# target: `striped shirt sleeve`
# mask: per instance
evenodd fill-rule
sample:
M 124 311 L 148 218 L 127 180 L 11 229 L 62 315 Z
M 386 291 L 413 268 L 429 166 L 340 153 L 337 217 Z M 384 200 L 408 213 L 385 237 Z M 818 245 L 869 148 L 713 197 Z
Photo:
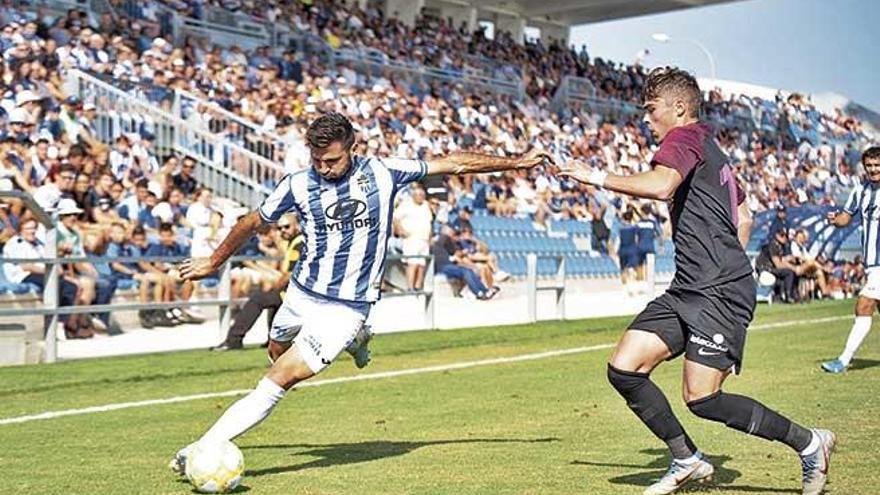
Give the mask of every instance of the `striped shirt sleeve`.
M 287 175 L 282 179 L 271 193 L 262 203 L 258 209 L 260 215 L 264 221 L 271 223 L 275 223 L 286 213 L 294 210 L 295 206 L 295 202 L 292 189 L 292 175 Z
M 393 179 L 395 184 L 399 185 L 403 185 L 420 180 L 426 176 L 427 172 L 427 163 L 423 160 L 417 160 L 398 158 L 385 158 L 380 160 L 383 166 L 389 170 Z
M 844 207 L 844 211 L 849 215 L 854 216 L 858 213 L 859 201 L 861 195 L 862 187 L 859 185 L 853 188 L 846 202 Z

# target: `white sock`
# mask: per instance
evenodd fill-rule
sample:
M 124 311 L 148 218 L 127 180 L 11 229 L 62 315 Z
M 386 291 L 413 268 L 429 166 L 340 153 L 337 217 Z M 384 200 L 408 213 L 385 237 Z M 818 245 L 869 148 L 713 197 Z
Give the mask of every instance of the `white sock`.
M 845 366 L 849 365 L 854 355 L 870 331 L 872 320 L 872 316 L 856 316 L 856 317 L 846 343 L 845 348 L 839 359 L 842 361 Z
M 264 377 L 251 392 L 228 408 L 224 413 L 202 437 L 200 441 L 216 442 L 232 440 L 258 424 L 268 417 L 274 407 L 285 395 L 284 389 L 269 379 Z
M 820 444 L 820 438 L 815 432 L 811 432 L 812 436 L 811 440 L 807 447 L 802 451 L 800 453 L 801 456 L 806 456 L 811 454 L 815 452 L 819 448 Z

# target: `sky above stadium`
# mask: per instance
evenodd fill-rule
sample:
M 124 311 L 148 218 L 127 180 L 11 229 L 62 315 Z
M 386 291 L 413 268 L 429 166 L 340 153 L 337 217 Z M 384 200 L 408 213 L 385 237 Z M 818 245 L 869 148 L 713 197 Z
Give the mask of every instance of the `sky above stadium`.
M 649 67 L 672 64 L 688 69 L 700 77 L 710 77 L 710 67 L 706 56 L 694 45 L 680 40 L 688 38 L 701 42 L 714 55 L 718 78 L 816 94 L 827 92 L 839 93 L 876 111 L 880 111 L 880 30 L 880 0 L 747 0 L 732 3 L 574 27 L 571 32 L 571 43 L 578 47 L 586 43 L 590 55 L 631 64 L 642 49 L 651 50 L 643 63 Z M 651 39 L 652 33 L 666 33 L 673 39 L 664 45 Z

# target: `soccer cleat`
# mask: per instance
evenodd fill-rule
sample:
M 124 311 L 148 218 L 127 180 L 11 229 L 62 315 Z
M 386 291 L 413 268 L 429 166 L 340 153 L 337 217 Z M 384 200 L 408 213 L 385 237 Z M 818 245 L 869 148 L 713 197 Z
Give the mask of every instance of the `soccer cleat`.
M 711 481 L 714 471 L 713 465 L 701 454 L 699 454 L 699 459 L 691 463 L 683 463 L 673 459 L 670 467 L 660 480 L 648 487 L 643 493 L 643 495 L 663 495 L 670 494 L 678 490 L 688 483 L 692 482 L 705 483 Z
M 368 365 L 371 359 L 371 354 L 368 345 L 373 335 L 370 325 L 365 324 L 357 334 L 354 341 L 345 349 L 354 359 L 357 368 L 361 369 Z
M 810 454 L 801 456 L 803 487 L 803 495 L 819 495 L 823 490 L 827 481 L 830 462 L 830 457 L 835 445 L 836 437 L 832 431 L 820 429 L 812 429 L 813 434 L 819 437 L 820 444 L 816 451 Z
M 192 443 L 179 450 L 169 462 L 168 466 L 171 471 L 181 476 L 185 476 L 187 458 L 195 443 Z
M 825 371 L 829 373 L 836 374 L 842 373 L 846 371 L 847 366 L 839 359 L 834 359 L 834 360 L 822 363 L 821 367 Z

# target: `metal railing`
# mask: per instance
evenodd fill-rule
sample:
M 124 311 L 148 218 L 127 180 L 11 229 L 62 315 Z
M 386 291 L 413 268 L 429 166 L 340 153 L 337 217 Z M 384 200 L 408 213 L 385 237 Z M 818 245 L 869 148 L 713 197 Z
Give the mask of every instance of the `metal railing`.
M 233 267 L 236 262 L 247 261 L 277 261 L 281 259 L 262 256 L 233 256 L 218 271 L 217 294 L 215 298 L 190 300 L 180 300 L 171 302 L 94 304 L 90 305 L 59 306 L 58 281 L 61 265 L 73 263 L 99 264 L 144 262 L 149 263 L 178 263 L 187 258 L 182 256 L 157 256 L 115 257 L 92 256 L 80 257 L 57 257 L 56 230 L 51 218 L 34 202 L 30 195 L 13 192 L 3 192 L 0 197 L 15 197 L 25 200 L 33 209 L 35 215 L 47 227 L 46 258 L 0 258 L 0 270 L 3 263 L 32 264 L 46 264 L 46 281 L 42 296 L 42 305 L 38 307 L 0 308 L 0 318 L 31 316 L 48 316 L 44 344 L 44 361 L 50 363 L 58 360 L 58 322 L 62 315 L 91 314 L 110 312 L 168 309 L 187 307 L 217 307 L 219 311 L 218 340 L 224 340 L 232 323 L 232 310 L 235 306 L 244 304 L 249 298 L 234 298 L 232 290 Z M 382 298 L 407 297 L 424 297 L 424 326 L 432 330 L 435 326 L 435 306 L 433 264 L 433 256 L 407 256 L 406 259 L 421 258 L 426 260 L 427 269 L 424 288 L 418 291 L 398 292 L 384 292 Z M 388 264 L 404 259 L 403 255 L 393 254 L 385 258 Z
M 369 80 L 390 75 L 412 82 L 437 82 L 453 84 L 460 84 L 466 89 L 505 94 L 521 100 L 525 97 L 525 85 L 522 80 L 513 78 L 502 79 L 484 75 L 475 71 L 464 71 L 439 68 L 390 60 L 384 53 L 373 50 L 346 49 L 333 51 L 333 59 L 336 66 L 344 64 L 349 66 L 357 72 L 365 75 Z
M 538 321 L 537 314 L 537 305 L 538 293 L 542 291 L 553 291 L 556 297 L 555 312 L 556 319 L 561 320 L 565 320 L 565 304 L 566 282 L 565 257 L 560 255 L 538 255 L 534 253 L 530 253 L 526 256 L 527 296 L 528 321 L 533 323 Z M 550 284 L 539 284 L 538 277 L 538 259 L 551 259 L 557 261 L 557 266 L 556 273 Z
M 177 89 L 174 94 L 172 113 L 185 122 L 197 113 L 201 121 L 207 118 L 208 129 L 213 133 L 225 132 L 237 142 L 244 143 L 244 147 L 267 159 L 277 162 L 283 162 L 286 150 L 286 145 L 283 139 L 273 131 L 265 130 L 253 121 L 244 118 L 225 109 L 215 102 L 207 100 L 200 96 L 183 90 Z
M 52 262 L 48 263 L 44 275 L 44 284 L 42 298 L 42 305 L 46 308 L 57 308 L 59 300 L 59 288 L 60 266 L 53 260 L 57 260 L 57 230 L 52 218 L 33 198 L 30 194 L 17 191 L 4 191 L 0 193 L 0 198 L 14 198 L 22 201 L 33 214 L 37 221 L 46 228 L 46 244 L 45 253 Z M 48 330 L 44 339 L 45 362 L 55 362 L 57 354 L 57 333 L 58 314 L 51 314 L 48 324 Z M 0 317 L 7 316 L 8 309 L 0 309 Z M 21 263 L 36 263 L 36 260 L 25 260 Z
M 573 76 L 565 76 L 560 82 L 552 101 L 552 105 L 555 111 L 569 110 L 588 111 L 601 114 L 607 118 L 613 119 L 626 118 L 641 112 L 640 108 L 633 103 L 599 96 L 598 91 L 591 80 Z
M 257 206 L 285 174 L 283 167 L 241 146 L 234 135 L 216 134 L 209 129 L 197 127 L 137 96 L 128 93 L 81 71 L 73 70 L 68 73 L 76 84 L 80 97 L 94 102 L 99 115 L 96 124 L 99 139 L 107 144 L 121 133 L 129 133 L 147 130 L 155 135 L 155 146 L 162 154 L 177 153 L 191 157 L 197 161 L 196 179 L 222 197 L 231 198 L 247 206 Z

